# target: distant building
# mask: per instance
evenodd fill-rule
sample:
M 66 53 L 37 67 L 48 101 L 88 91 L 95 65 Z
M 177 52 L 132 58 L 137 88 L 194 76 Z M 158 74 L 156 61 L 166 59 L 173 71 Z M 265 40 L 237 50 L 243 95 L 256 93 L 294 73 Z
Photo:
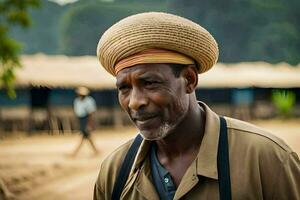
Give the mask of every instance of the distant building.
M 91 91 L 91 95 L 96 99 L 98 110 L 97 115 L 98 125 L 111 125 L 120 126 L 129 122 L 126 115 L 122 112 L 119 106 L 115 86 L 115 78 L 110 75 L 100 66 L 96 57 L 88 56 L 75 57 L 57 56 L 49 56 L 38 54 L 30 56 L 22 56 L 21 60 L 22 68 L 17 70 L 16 77 L 16 88 L 18 97 L 14 101 L 7 98 L 4 91 L 0 89 L 0 129 L 9 130 L 26 130 L 30 131 L 39 130 L 47 130 L 51 133 L 77 130 L 78 126 L 73 113 L 72 104 L 75 97 L 74 89 L 79 86 L 87 86 Z M 296 94 L 297 102 L 296 109 L 294 109 L 294 115 L 300 116 L 300 66 L 292 67 L 284 63 L 273 65 L 262 62 L 252 62 L 248 63 L 226 64 L 219 63 L 212 69 L 206 73 L 199 76 L 199 86 L 196 92 L 198 99 L 202 100 L 211 106 L 220 114 L 246 119 L 272 117 L 275 113 L 274 108 L 271 103 L 271 94 L 273 89 L 287 89 L 292 91 Z

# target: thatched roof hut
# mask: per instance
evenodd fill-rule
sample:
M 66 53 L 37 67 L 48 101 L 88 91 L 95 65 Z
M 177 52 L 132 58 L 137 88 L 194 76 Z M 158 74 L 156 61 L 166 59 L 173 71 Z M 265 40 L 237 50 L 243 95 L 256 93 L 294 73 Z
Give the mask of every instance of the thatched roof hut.
M 216 88 L 245 88 L 250 87 L 273 88 L 300 88 L 300 65 L 296 66 L 291 66 L 285 63 L 273 64 L 262 62 L 243 62 L 241 63 L 231 64 L 227 64 L 219 63 L 213 68 L 205 74 L 199 76 L 199 87 Z
M 63 56 L 49 56 L 38 54 L 37 55 L 23 56 L 21 58 L 22 67 L 16 71 L 16 87 L 39 86 L 44 86 L 52 88 L 74 88 L 83 85 L 95 90 L 104 89 L 111 89 L 115 88 L 115 78 L 106 72 L 100 65 L 96 57 L 92 56 L 71 57 Z M 204 88 L 243 88 L 247 87 L 278 88 L 300 88 L 300 65 L 294 67 L 282 62 L 274 65 L 263 62 L 244 62 L 246 63 L 228 64 L 218 63 L 215 67 L 206 73 L 199 76 L 199 87 Z
M 2 105 L 9 105 L 6 109 L 2 106 L 0 114 L 0 120 L 12 121 L 12 128 L 16 124 L 28 125 L 28 119 L 37 119 L 48 123 L 47 118 L 50 115 L 44 110 L 38 110 L 34 112 L 30 112 L 29 103 L 31 107 L 35 107 L 35 99 L 38 103 L 43 102 L 48 105 L 51 101 L 51 122 L 49 126 L 53 130 L 57 130 L 58 122 L 64 123 L 63 130 L 70 130 L 72 124 L 70 121 L 74 118 L 71 106 L 75 94 L 69 91 L 79 86 L 85 86 L 95 91 L 94 94 L 100 105 L 107 105 L 102 102 L 107 101 L 114 106 L 107 106 L 106 110 L 102 106 L 99 112 L 99 116 L 106 120 L 112 118 L 115 124 L 121 124 L 123 115 L 116 108 L 114 103 L 116 98 L 115 91 L 115 78 L 103 69 L 99 63 L 97 57 L 93 56 L 70 57 L 64 56 L 49 56 L 38 54 L 37 55 L 23 56 L 21 58 L 22 67 L 16 70 L 16 86 L 22 93 L 18 94 L 18 98 L 25 101 L 12 101 L 8 99 L 2 98 Z M 212 69 L 206 73 L 199 75 L 200 98 L 206 97 L 209 101 L 213 102 L 214 95 L 212 93 L 215 89 L 219 94 L 220 90 L 224 91 L 217 96 L 217 100 L 222 103 L 231 101 L 232 95 L 231 88 L 238 88 L 234 93 L 241 88 L 250 88 L 255 87 L 260 90 L 270 90 L 267 88 L 292 88 L 298 91 L 300 87 L 300 65 L 294 67 L 284 63 L 273 65 L 262 62 L 250 62 L 246 63 L 228 64 L 219 63 Z M 225 114 L 231 112 L 230 108 L 219 107 L 220 113 Z M 20 107 L 16 107 L 19 102 L 26 102 L 27 105 Z M 254 113 L 263 113 L 269 116 L 265 109 L 261 112 L 256 109 Z M 50 95 L 44 95 L 44 90 Z M 218 106 L 213 108 L 218 111 Z M 103 94 L 108 91 L 107 96 Z M 210 92 L 211 95 L 206 95 Z
M 43 86 L 53 88 L 74 88 L 83 85 L 92 89 L 109 89 L 114 87 L 115 83 L 114 77 L 111 76 L 101 67 L 99 65 L 96 57 L 88 56 L 75 57 L 59 56 L 48 56 L 40 54 L 29 56 L 22 56 L 21 59 L 22 67 L 16 71 L 16 87 L 37 86 Z

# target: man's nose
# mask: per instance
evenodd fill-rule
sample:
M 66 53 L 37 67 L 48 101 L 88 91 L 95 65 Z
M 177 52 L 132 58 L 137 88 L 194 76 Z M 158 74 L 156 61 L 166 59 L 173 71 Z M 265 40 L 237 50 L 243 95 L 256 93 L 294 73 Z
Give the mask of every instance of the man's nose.
M 130 96 L 129 104 L 129 108 L 133 110 L 138 110 L 143 107 L 147 105 L 147 99 L 145 94 L 138 88 L 133 88 Z

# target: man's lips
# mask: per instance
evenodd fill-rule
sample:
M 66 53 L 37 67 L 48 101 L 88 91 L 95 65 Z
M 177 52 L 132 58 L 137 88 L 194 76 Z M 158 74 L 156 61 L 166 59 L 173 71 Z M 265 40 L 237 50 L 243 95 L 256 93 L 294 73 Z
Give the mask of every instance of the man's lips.
M 139 126 L 145 126 L 143 125 L 151 124 L 151 122 L 152 122 L 160 115 L 156 114 L 145 114 L 141 115 L 133 115 L 132 118 L 135 123 Z
M 134 116 L 133 119 L 135 121 L 146 121 L 151 119 L 157 117 L 157 115 L 144 115 L 140 116 Z
M 155 127 L 156 127 L 159 122 L 157 117 L 152 117 L 150 118 L 149 118 L 141 120 L 136 120 L 135 123 L 139 129 L 149 129 L 149 128 L 151 129 Z

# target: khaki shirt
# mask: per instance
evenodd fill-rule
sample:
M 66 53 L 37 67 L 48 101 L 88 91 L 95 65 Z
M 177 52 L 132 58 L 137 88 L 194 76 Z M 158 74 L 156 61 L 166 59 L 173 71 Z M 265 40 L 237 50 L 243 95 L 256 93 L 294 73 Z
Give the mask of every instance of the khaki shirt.
M 248 123 L 226 117 L 228 133 L 231 184 L 232 194 L 232 199 L 237 200 L 251 199 L 255 200 L 264 199 L 284 199 L 293 200 L 300 199 L 300 162 L 297 154 L 290 149 L 282 140 L 267 132 L 255 126 Z M 180 183 L 175 194 L 174 199 L 183 199 L 192 200 L 207 199 L 212 200 L 219 199 L 219 191 L 217 165 L 217 154 L 220 124 L 219 120 L 219 116 L 212 111 L 204 104 L 200 102 L 200 104 L 206 112 L 206 120 L 204 136 L 197 157 L 187 170 Z M 121 199 L 138 199 L 159 200 L 159 197 L 152 182 L 149 158 L 150 142 L 144 140 L 141 145 L 138 152 L 123 191 L 121 195 Z M 103 161 L 98 178 L 95 185 L 94 192 L 94 200 L 106 200 L 111 199 L 111 195 L 116 178 L 121 164 L 132 142 L 130 141 L 117 149 Z

